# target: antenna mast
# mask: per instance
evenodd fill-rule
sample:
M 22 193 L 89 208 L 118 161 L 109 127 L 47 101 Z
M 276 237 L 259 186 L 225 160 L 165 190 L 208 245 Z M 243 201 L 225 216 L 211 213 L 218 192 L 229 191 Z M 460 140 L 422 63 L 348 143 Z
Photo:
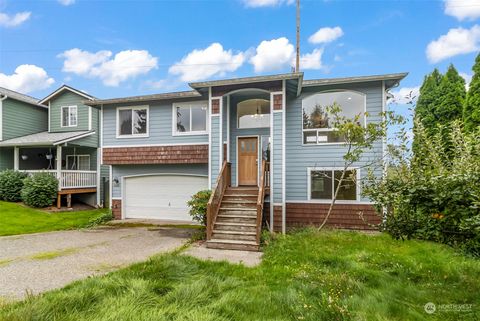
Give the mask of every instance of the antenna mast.
M 300 0 L 297 0 L 296 3 L 296 64 L 295 71 L 298 72 L 300 71 Z

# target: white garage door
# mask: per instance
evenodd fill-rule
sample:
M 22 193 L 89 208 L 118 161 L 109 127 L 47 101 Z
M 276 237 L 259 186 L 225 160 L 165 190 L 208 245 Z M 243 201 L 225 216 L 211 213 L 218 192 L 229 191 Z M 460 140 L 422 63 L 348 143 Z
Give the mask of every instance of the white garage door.
M 208 177 L 168 175 L 159 175 L 157 176 L 148 176 L 125 178 L 125 218 L 145 218 L 175 220 L 185 220 L 192 221 L 188 213 L 189 209 L 186 202 L 197 192 L 208 187 Z

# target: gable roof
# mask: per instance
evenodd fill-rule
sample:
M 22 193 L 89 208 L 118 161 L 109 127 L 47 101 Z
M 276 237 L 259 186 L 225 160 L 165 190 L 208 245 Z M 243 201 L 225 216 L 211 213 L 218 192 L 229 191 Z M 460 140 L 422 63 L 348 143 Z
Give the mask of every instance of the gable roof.
M 39 103 L 43 104 L 54 98 L 56 96 L 60 94 L 66 90 L 72 92 L 85 98 L 89 100 L 97 99 L 95 97 L 81 91 L 69 86 L 64 84 L 59 88 L 46 97 L 39 101 Z
M 6 96 L 10 98 L 30 104 L 45 108 L 47 108 L 48 107 L 44 105 L 40 103 L 39 104 L 39 100 L 33 97 L 11 90 L 1 87 L 0 88 L 0 95 Z
M 385 81 L 386 89 L 388 89 L 398 85 L 399 82 L 409 74 L 405 72 L 403 73 L 398 73 L 378 75 L 362 76 L 351 77 L 335 78 L 314 79 L 310 80 L 303 80 L 303 87 L 308 87 L 322 85 L 342 84 L 353 83 L 365 82 L 378 81 Z
M 167 100 L 171 99 L 190 98 L 195 98 L 203 96 L 195 90 L 185 91 L 165 93 L 148 95 L 134 96 L 121 98 L 101 99 L 97 99 L 89 101 L 84 102 L 85 105 L 93 106 L 97 106 L 103 104 L 126 103 L 133 103 L 149 101 Z
M 263 82 L 283 80 L 294 79 L 298 79 L 303 78 L 303 72 L 296 73 L 292 73 L 272 75 L 263 76 L 247 77 L 218 80 L 201 82 L 197 82 L 189 83 L 189 86 L 196 89 L 205 87 L 209 87 L 231 85 L 235 85 L 242 84 Z

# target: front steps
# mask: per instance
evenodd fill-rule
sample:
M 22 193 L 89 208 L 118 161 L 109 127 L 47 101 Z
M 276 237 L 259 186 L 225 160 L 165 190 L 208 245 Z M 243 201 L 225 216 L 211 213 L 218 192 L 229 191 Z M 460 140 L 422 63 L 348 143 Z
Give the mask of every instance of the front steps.
M 255 251 L 259 251 L 259 245 L 256 241 L 257 215 L 256 205 L 258 194 L 258 187 L 237 187 L 235 188 L 229 187 L 226 191 L 221 203 L 219 212 L 214 225 L 212 237 L 206 244 L 208 248 Z

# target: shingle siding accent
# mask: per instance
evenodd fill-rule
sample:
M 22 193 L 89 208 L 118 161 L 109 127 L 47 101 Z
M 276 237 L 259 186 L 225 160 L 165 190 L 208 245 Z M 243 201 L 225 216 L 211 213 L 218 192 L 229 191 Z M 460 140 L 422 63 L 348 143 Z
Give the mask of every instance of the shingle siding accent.
M 325 226 L 336 228 L 359 230 L 377 230 L 377 226 L 381 221 L 381 216 L 377 214 L 373 206 L 368 204 L 335 204 L 332 212 Z M 298 226 L 312 225 L 316 226 L 320 225 L 328 212 L 330 204 L 302 203 L 286 203 L 286 224 L 288 229 Z M 275 206 L 274 208 L 274 224 L 275 230 L 277 230 L 276 223 Z M 360 217 L 360 213 L 362 213 L 364 220 Z
M 276 110 L 282 110 L 283 104 L 282 99 L 283 101 L 283 95 L 281 94 L 277 94 L 273 95 L 273 109 Z
M 120 148 L 103 148 L 103 160 L 104 164 L 115 165 L 140 164 L 201 164 L 208 163 L 208 145 L 181 145 L 177 146 L 130 147 Z
M 273 228 L 275 232 L 281 232 L 282 230 L 282 206 L 273 206 Z
M 219 114 L 220 108 L 220 98 L 216 99 L 212 99 L 211 101 L 212 107 L 212 114 Z

